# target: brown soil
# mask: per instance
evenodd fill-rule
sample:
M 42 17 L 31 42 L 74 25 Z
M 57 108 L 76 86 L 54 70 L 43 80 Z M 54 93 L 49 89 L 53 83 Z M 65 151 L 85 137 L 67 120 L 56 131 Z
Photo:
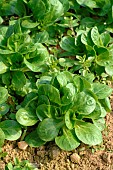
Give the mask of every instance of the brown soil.
M 75 150 L 74 150 L 70 152 L 62 151 L 53 143 L 48 143 L 48 145 L 37 148 L 31 148 L 29 147 L 25 150 L 20 150 L 17 146 L 17 142 L 8 142 L 4 145 L 3 150 L 3 152 L 7 152 L 7 156 L 3 158 L 0 162 L 0 170 L 4 170 L 4 165 L 10 161 L 13 161 L 14 157 L 16 157 L 20 159 L 18 160 L 28 159 L 31 163 L 35 163 L 39 170 L 113 170 L 113 163 L 112 165 L 113 159 L 113 96 L 111 96 L 111 98 L 112 112 L 107 114 L 106 119 L 106 128 L 103 133 L 103 142 L 101 145 L 93 147 L 89 147 L 86 145 L 81 144 L 81 146 Z

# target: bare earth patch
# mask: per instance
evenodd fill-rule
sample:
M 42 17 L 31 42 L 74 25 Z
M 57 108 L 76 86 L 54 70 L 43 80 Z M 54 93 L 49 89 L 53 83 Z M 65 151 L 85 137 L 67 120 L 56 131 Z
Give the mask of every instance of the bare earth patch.
M 112 109 L 111 113 L 108 113 L 106 117 L 106 128 L 103 133 L 103 142 L 100 146 L 88 147 L 87 145 L 83 145 L 83 144 L 78 148 L 77 149 L 70 152 L 61 151 L 54 143 L 48 143 L 48 145 L 37 148 L 31 148 L 29 147 L 25 150 L 18 149 L 17 142 L 6 142 L 3 148 L 3 152 L 7 152 L 7 156 L 0 160 L 0 170 L 4 170 L 4 165 L 10 161 L 13 161 L 14 157 L 16 157 L 20 159 L 18 160 L 28 159 L 31 163 L 35 163 L 39 170 L 113 170 L 113 119 L 113 96 L 111 96 L 111 101 Z

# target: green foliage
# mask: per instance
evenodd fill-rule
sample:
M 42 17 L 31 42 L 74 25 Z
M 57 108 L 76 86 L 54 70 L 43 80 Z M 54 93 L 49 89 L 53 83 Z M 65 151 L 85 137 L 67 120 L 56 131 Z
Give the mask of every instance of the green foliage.
M 20 169 L 25 170 L 37 170 L 39 169 L 34 166 L 36 165 L 34 165 L 27 160 L 24 160 L 20 161 L 16 158 L 14 158 L 14 165 L 10 162 L 5 166 L 5 170 L 22 170 Z
M 113 19 L 112 10 L 113 2 L 110 0 L 92 0 L 88 1 L 78 0 L 12 0 L 1 0 L 0 3 L 0 137 L 0 148 L 3 144 L 5 139 L 8 140 L 16 140 L 25 135 L 25 141 L 32 147 L 38 147 L 46 143 L 46 142 L 55 140 L 56 144 L 62 149 L 68 151 L 77 148 L 81 142 L 91 145 L 96 145 L 102 142 L 102 136 L 101 131 L 103 131 L 105 126 L 105 120 L 106 112 L 110 112 L 111 108 L 109 98 L 113 90 L 107 85 L 108 81 L 112 81 L 113 77 L 113 40 L 112 36 L 113 30 Z M 21 133 L 27 131 L 27 135 Z M 11 163 L 7 166 L 11 168 Z

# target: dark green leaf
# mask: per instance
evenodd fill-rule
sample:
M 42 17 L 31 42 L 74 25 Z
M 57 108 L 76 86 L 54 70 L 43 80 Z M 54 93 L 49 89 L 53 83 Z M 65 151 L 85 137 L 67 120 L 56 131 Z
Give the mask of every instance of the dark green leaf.
M 25 140 L 28 144 L 30 147 L 37 147 L 41 146 L 45 144 L 45 141 L 41 140 L 38 135 L 36 130 L 34 131 L 33 131 L 26 136 Z
M 22 131 L 21 132 L 21 127 L 16 121 L 12 120 L 4 120 L 6 121 L 2 121 L 0 124 L 0 127 L 3 131 L 5 135 L 5 139 L 13 141 L 13 140 L 17 140 L 21 135 Z
M 64 123 L 60 121 L 62 120 L 58 120 L 50 118 L 47 118 L 45 119 L 41 122 L 39 124 L 37 128 L 37 132 L 40 138 L 44 141 L 50 141 L 54 139 L 58 134 L 60 129 L 63 125 Z

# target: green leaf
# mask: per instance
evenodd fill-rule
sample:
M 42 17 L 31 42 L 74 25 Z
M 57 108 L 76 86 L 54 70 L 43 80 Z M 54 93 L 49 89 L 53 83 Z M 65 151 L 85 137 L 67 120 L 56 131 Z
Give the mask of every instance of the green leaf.
M 104 52 L 102 49 L 102 53 L 100 49 L 100 53 L 101 52 L 97 57 L 96 59 L 96 63 L 101 66 L 106 66 L 110 65 L 110 63 L 112 60 L 109 54 L 109 51 L 106 49 L 104 49 Z
M 39 97 L 40 95 L 44 95 L 48 97 L 50 101 L 55 103 L 60 104 L 60 94 L 58 89 L 57 89 L 53 86 L 49 84 L 43 84 L 39 86 L 38 93 Z
M 94 111 L 95 107 L 96 107 L 96 103 L 95 99 L 88 94 L 84 92 L 81 92 L 77 94 L 76 97 L 74 104 L 74 108 L 72 109 L 76 110 L 79 114 L 87 115 Z
M 92 9 L 93 8 L 98 8 L 99 7 L 97 2 L 99 1 L 95 0 L 89 0 L 91 1 L 87 0 L 83 1 L 85 0 L 77 0 L 78 3 L 83 6 L 86 6 Z
M 7 89 L 3 88 L 5 87 L 0 87 L 0 104 L 3 104 L 5 101 L 6 103 L 6 101 L 8 98 L 8 93 Z
M 9 105 L 5 103 L 1 104 L 0 105 L 0 116 L 2 116 L 6 114 L 9 110 Z
M 96 120 L 93 120 L 94 125 L 101 131 L 103 131 L 105 128 L 105 119 L 104 118 L 100 118 Z
M 92 85 L 92 89 L 95 94 L 97 95 L 98 99 L 103 99 L 110 96 L 112 92 L 112 88 L 111 88 L 108 86 L 104 84 L 97 83 L 93 83 Z
M 71 131 L 65 128 L 64 130 L 63 128 L 63 135 L 59 136 L 55 138 L 55 143 L 62 149 L 66 151 L 70 151 L 75 149 L 76 148 L 80 145 L 80 143 L 74 132 L 75 131 Z
M 107 112 L 110 112 L 111 110 L 111 106 L 110 101 L 108 97 L 105 97 L 107 98 L 99 99 L 99 101 L 103 107 Z
M 6 72 L 8 68 L 1 60 L 0 62 L 0 74 L 2 74 Z
M 2 129 L 0 127 L 0 146 L 1 148 L 4 143 L 5 137 L 5 135 Z
M 72 130 L 74 128 L 75 122 L 74 117 L 75 119 L 75 114 L 72 110 L 68 110 L 65 115 L 65 123 L 68 129 Z
M 63 37 L 60 43 L 60 47 L 64 50 L 69 52 L 73 52 L 71 53 L 76 54 L 76 49 L 75 42 L 75 38 L 67 36 L 66 36 L 64 37 Z
M 36 124 L 38 120 L 38 119 L 35 113 L 33 113 L 35 112 L 27 108 L 26 109 L 24 108 L 20 108 L 16 113 L 16 118 L 19 123 L 24 126 L 32 126 Z
M 109 76 L 113 76 L 113 65 L 109 65 L 105 67 L 106 74 L 107 73 Z
M 92 28 L 91 33 L 91 37 L 94 44 L 98 46 L 101 46 L 100 40 L 100 36 L 98 30 L 98 28 L 96 26 Z
M 77 120 L 76 119 L 75 128 L 75 132 L 79 140 L 86 144 L 92 145 L 96 145 L 101 143 L 102 141 L 102 135 L 99 129 L 94 125 L 90 123 L 85 122 Z
M 13 141 L 14 140 L 18 140 L 16 139 L 20 138 L 22 131 L 21 132 L 21 127 L 16 121 L 12 120 L 4 120 L 6 121 L 2 121 L 0 124 L 0 127 L 3 131 L 5 135 L 5 139 Z
M 29 29 L 37 27 L 37 26 L 40 24 L 36 22 L 32 22 L 32 20 L 23 20 L 21 24 L 22 26 L 23 27 Z
M 103 44 L 103 46 L 107 46 L 109 44 L 110 40 L 110 34 L 106 32 L 103 32 L 100 36 L 100 38 Z
M 60 129 L 63 125 L 64 123 L 60 121 L 62 120 L 58 120 L 50 118 L 47 118 L 45 119 L 41 122 L 39 124 L 37 128 L 37 132 L 40 138 L 44 141 L 52 141 L 58 134 Z
M 41 146 L 45 144 L 45 141 L 41 140 L 38 135 L 36 130 L 34 131 L 33 131 L 26 136 L 25 140 L 28 144 L 30 147 L 37 147 Z
M 36 110 L 37 117 L 38 117 L 41 122 L 43 119 L 48 117 L 49 118 L 54 118 L 57 112 L 56 113 L 55 107 L 51 105 L 42 104 L 38 106 Z
M 44 30 L 45 31 L 37 33 L 35 37 L 35 41 L 38 43 L 46 43 L 48 40 L 49 36 L 48 32 Z
M 23 88 L 23 87 L 26 83 L 26 78 L 24 73 L 20 71 L 15 71 L 12 75 L 12 84 L 15 90 L 16 89 L 17 90 Z

